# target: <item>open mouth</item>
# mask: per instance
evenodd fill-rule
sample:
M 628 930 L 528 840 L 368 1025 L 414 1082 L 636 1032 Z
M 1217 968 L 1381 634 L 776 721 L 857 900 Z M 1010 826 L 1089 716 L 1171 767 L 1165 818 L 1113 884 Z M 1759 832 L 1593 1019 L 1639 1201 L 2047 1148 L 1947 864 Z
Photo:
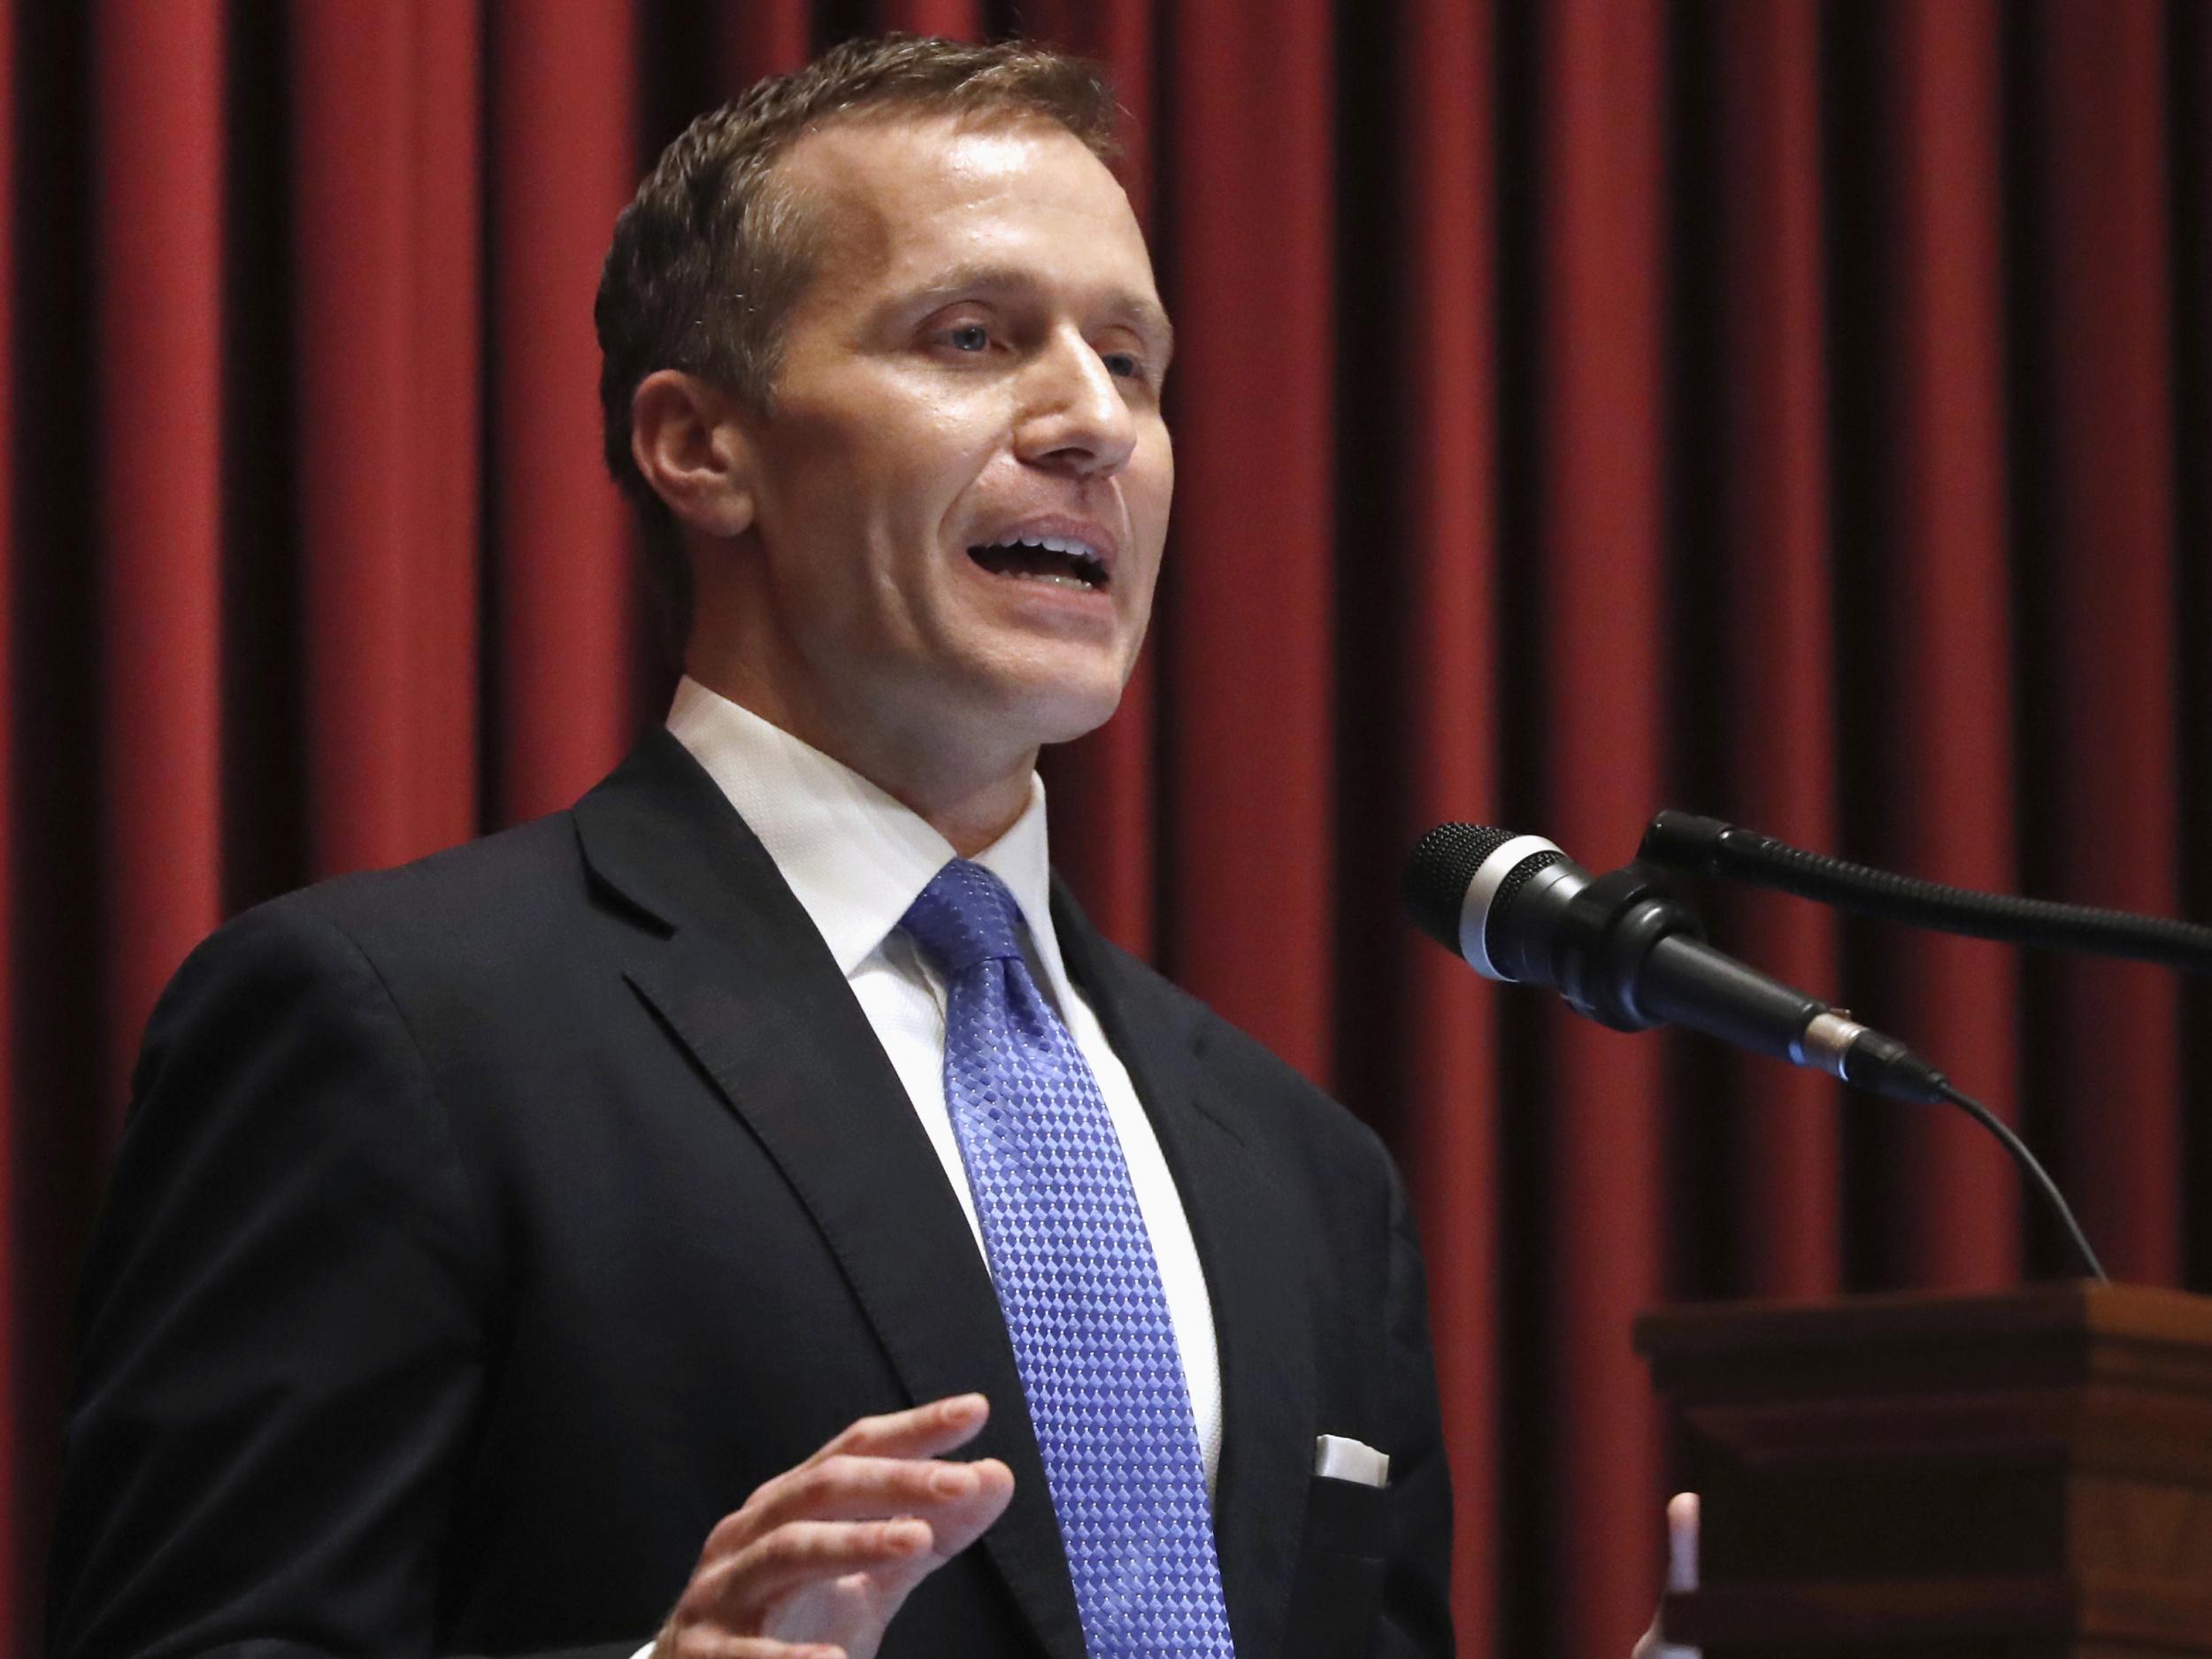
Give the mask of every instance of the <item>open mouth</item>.
M 1053 536 L 1019 536 L 992 544 L 970 547 L 968 555 L 987 572 L 1043 583 L 1073 591 L 1103 590 L 1110 581 L 1105 564 L 1087 545 L 1075 539 Z

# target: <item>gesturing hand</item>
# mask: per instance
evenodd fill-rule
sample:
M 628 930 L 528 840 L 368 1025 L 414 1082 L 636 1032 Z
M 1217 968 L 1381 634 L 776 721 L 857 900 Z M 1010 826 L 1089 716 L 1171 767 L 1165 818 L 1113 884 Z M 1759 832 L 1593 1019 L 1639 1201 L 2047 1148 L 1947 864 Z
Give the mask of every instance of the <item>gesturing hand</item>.
M 1003 1512 L 1014 1489 L 1010 1471 L 1000 1461 L 945 1462 L 941 1455 L 972 1440 L 987 1418 L 987 1401 L 969 1394 L 853 1424 L 800 1465 L 767 1481 L 710 1533 L 695 1571 L 656 1641 L 652 1659 L 873 1659 L 890 1620 L 923 1578 L 973 1542 Z
M 1694 1591 L 1699 1586 L 1699 1549 L 1700 1500 L 1695 1493 L 1677 1494 L 1667 1505 L 1668 1558 L 1665 1588 L 1670 1592 Z M 1661 1639 L 1661 1613 L 1655 1612 L 1653 1622 L 1636 1646 L 1631 1659 L 1699 1659 L 1699 1648 L 1667 1643 Z

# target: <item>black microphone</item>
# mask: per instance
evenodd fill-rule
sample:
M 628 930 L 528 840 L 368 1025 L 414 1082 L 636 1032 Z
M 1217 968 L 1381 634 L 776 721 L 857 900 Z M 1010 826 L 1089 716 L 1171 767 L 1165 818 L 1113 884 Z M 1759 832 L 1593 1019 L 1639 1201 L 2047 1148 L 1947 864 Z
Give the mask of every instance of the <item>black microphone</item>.
M 1947 1079 L 1903 1044 L 1706 945 L 1698 918 L 1644 866 L 1633 864 L 1594 879 L 1547 839 L 1453 822 L 1432 829 L 1408 859 L 1403 879 L 1404 901 L 1416 925 L 1490 979 L 1553 987 L 1578 1012 L 1611 1028 L 1633 1032 L 1676 1023 L 1900 1100 L 1932 1103 L 1946 1099 Z

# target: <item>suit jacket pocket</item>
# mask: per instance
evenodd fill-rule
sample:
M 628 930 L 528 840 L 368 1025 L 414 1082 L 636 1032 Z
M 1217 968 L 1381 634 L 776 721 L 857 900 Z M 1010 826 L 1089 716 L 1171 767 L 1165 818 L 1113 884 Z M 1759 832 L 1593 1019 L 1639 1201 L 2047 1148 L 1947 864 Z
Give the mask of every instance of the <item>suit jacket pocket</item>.
M 1290 1606 L 1285 1659 L 1363 1659 L 1372 1652 L 1384 1584 L 1388 1501 L 1386 1490 L 1317 1475 L 1310 1482 L 1305 1529 Z

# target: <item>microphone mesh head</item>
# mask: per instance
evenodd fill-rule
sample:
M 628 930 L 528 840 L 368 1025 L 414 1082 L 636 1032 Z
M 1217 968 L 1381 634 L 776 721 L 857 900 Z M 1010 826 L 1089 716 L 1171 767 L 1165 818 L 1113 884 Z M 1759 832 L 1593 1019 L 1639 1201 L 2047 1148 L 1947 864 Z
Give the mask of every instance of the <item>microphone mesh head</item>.
M 1420 929 L 1455 955 L 1460 954 L 1459 922 L 1467 890 L 1479 867 L 1497 849 L 1514 837 L 1509 831 L 1462 823 L 1445 823 L 1428 832 L 1409 856 L 1403 872 L 1402 891 L 1409 915 Z

